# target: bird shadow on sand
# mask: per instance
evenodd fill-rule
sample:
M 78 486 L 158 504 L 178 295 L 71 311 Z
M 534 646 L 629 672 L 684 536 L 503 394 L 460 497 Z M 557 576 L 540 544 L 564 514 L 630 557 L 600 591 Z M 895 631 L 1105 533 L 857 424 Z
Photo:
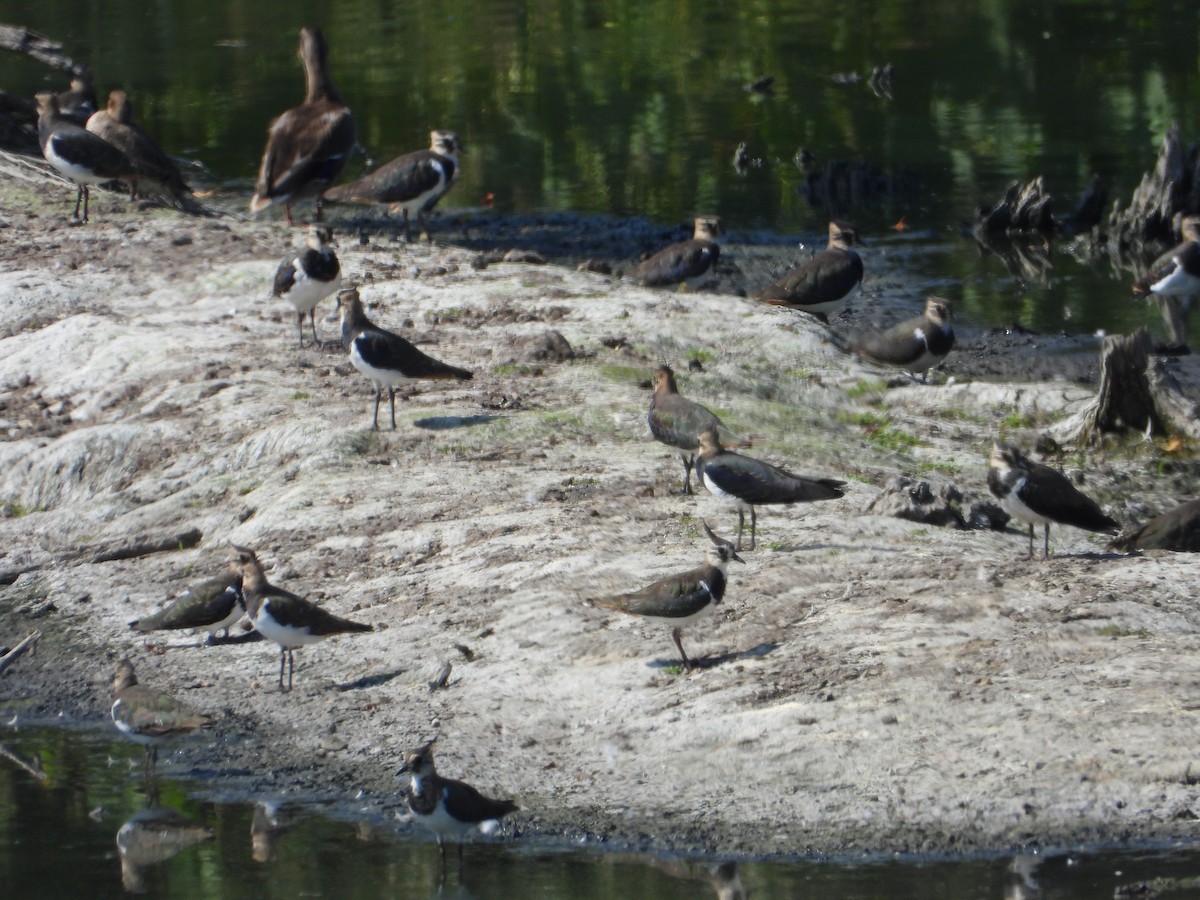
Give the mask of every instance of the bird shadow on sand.
M 356 680 L 336 685 L 336 690 L 343 692 L 375 687 L 385 684 L 404 673 L 405 669 L 399 668 L 394 671 L 365 676 Z
M 230 646 L 243 644 L 260 642 L 264 640 L 263 636 L 258 631 L 250 630 L 241 634 L 222 637 L 213 637 L 207 643 L 208 646 Z
M 415 427 L 436 431 L 475 426 L 488 424 L 502 417 L 494 415 L 477 415 L 473 416 L 450 416 L 430 417 L 413 421 Z
M 762 657 L 774 651 L 781 645 L 777 643 L 770 642 L 760 644 L 752 648 L 703 658 L 695 658 L 691 660 L 693 669 L 708 669 L 733 662 Z M 660 669 L 682 669 L 682 664 L 677 658 L 663 660 L 659 659 L 653 660 L 647 663 L 648 667 Z

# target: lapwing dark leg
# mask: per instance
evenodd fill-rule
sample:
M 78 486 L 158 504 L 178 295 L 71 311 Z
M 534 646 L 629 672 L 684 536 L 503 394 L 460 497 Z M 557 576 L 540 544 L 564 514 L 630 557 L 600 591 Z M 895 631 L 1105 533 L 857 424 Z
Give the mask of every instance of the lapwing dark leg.
M 751 533 L 750 550 L 756 549 L 756 510 L 754 506 L 750 506 L 751 522 Z
M 407 207 L 402 211 L 403 217 L 403 222 L 405 230 L 406 240 L 409 244 L 413 242 L 411 230 L 411 225 Z
M 737 539 L 735 549 L 740 551 L 742 549 L 742 545 L 741 541 L 744 528 L 744 512 L 739 505 L 738 511 L 739 521 L 739 525 Z
M 693 668 L 692 662 L 688 657 L 682 646 L 681 639 L 681 628 L 674 628 L 672 631 L 672 636 L 681 656 L 685 670 L 690 672 Z
M 289 649 L 287 654 L 288 662 L 288 685 L 287 690 L 290 692 L 293 686 L 294 660 L 293 650 Z
M 278 685 L 280 691 L 284 691 L 283 680 L 287 651 L 281 647 L 280 652 L 280 667 Z
M 1032 559 L 1034 556 L 1034 526 L 1031 522 L 1028 526 L 1029 532 L 1029 543 L 1028 558 Z
M 685 468 L 685 484 L 683 490 L 684 495 L 692 495 L 693 491 L 690 484 L 690 478 L 694 461 L 694 455 L 690 456 L 681 455 Z
M 389 386 L 389 397 L 391 417 L 391 426 L 393 431 L 397 429 L 395 414 L 395 387 L 390 385 Z
M 1049 523 L 1044 524 L 1044 548 L 1043 559 L 1048 558 L 1048 547 L 1049 527 Z M 1032 549 L 1031 551 L 1031 557 L 1032 555 Z
M 310 325 L 313 337 L 313 342 L 315 347 L 320 347 L 319 342 L 315 328 L 315 308 L 309 311 Z M 302 329 L 302 322 L 301 324 L 301 331 Z
M 380 402 L 383 388 L 381 383 L 377 382 L 373 419 L 372 430 L 378 430 L 377 417 L 378 419 L 378 409 Z
M 82 223 L 86 224 L 88 220 L 88 212 L 90 193 L 87 184 L 80 184 L 77 194 L 77 201 L 74 213 L 74 217 Z M 80 218 L 80 208 L 81 202 L 83 207 L 82 218 Z

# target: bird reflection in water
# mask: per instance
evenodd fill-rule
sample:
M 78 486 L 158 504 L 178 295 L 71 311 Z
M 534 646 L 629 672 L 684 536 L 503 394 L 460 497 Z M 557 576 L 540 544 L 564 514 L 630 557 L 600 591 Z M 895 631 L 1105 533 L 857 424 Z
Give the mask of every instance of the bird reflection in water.
M 210 839 L 214 836 L 209 829 L 196 823 L 180 813 L 170 808 L 151 806 L 138 811 L 123 824 L 117 833 L 116 840 L 121 865 L 122 881 L 126 891 L 133 893 L 146 893 L 145 875 L 147 868 L 166 861 L 190 846 Z

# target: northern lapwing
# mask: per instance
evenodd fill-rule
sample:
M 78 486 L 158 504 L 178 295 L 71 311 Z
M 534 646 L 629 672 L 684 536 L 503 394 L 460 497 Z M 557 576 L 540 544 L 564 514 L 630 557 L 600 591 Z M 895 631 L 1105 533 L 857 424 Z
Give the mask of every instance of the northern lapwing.
M 270 126 L 250 210 L 253 214 L 275 203 L 284 203 L 287 223 L 292 225 L 291 204 L 301 197 L 316 195 L 315 222 L 321 219 L 321 194 L 343 169 L 357 143 L 356 124 L 352 113 L 330 77 L 327 64 L 328 47 L 320 29 L 306 25 L 300 32 L 298 55 L 305 69 L 306 97 L 302 105 L 283 112 Z
M 134 167 L 130 182 L 132 199 L 148 186 L 152 192 L 163 194 L 175 200 L 183 200 L 191 196 L 191 192 L 176 164 L 147 133 L 132 121 L 132 105 L 125 91 L 115 90 L 110 92 L 105 109 L 94 112 L 87 121 L 86 128 L 120 150 Z
M 404 793 L 415 819 L 434 833 L 443 867 L 445 863 L 444 839 L 452 839 L 457 841 L 459 864 L 462 865 L 463 839 L 471 832 L 487 822 L 496 821 L 519 809 L 512 800 L 488 798 L 466 783 L 440 776 L 434 766 L 432 744 L 407 752 L 397 775 L 409 775 L 409 783 Z
M 988 486 L 1006 512 L 1029 525 L 1029 558 L 1034 556 L 1034 525 L 1044 525 L 1044 558 L 1048 557 L 1048 539 L 1050 524 L 1070 525 L 1088 531 L 1116 534 L 1118 523 L 1104 513 L 1096 502 L 1079 491 L 1064 474 L 1048 466 L 1032 461 L 1014 446 L 994 442 L 989 461 Z
M 1122 552 L 1157 549 L 1179 552 L 1200 552 L 1200 498 L 1184 503 L 1153 518 L 1138 528 L 1121 535 L 1110 543 L 1107 549 Z
M 647 416 L 649 427 L 655 439 L 664 444 L 686 451 L 681 456 L 685 469 L 684 495 L 693 493 L 690 481 L 701 431 L 714 427 L 726 444 L 744 447 L 751 446 L 750 442 L 742 439 L 727 428 L 716 415 L 703 406 L 682 396 L 679 392 L 673 371 L 670 366 L 663 365 L 656 370 L 654 378 L 654 393 Z
M 952 322 L 952 308 L 949 300 L 931 295 L 926 300 L 923 315 L 898 324 L 882 333 L 865 338 L 854 346 L 855 353 L 879 363 L 896 366 L 914 375 L 919 374 L 924 377 L 928 370 L 940 364 L 954 347 L 955 337 Z
M 243 579 L 239 568 L 189 586 L 160 611 L 129 623 L 130 628 L 145 633 L 167 630 L 197 629 L 206 631 L 210 642 L 218 631 L 224 631 L 227 637 L 230 628 L 240 620 L 245 613 L 241 587 Z
M 694 222 L 694 233 L 691 239 L 673 244 L 657 252 L 640 263 L 627 273 L 629 278 L 648 286 L 685 285 L 689 279 L 696 278 L 715 268 L 719 258 L 720 249 L 716 239 L 723 233 L 720 218 L 716 216 L 698 216 Z
M 728 582 L 727 568 L 730 561 L 743 562 L 732 542 L 718 537 L 705 522 L 705 531 L 714 546 L 707 548 L 705 563 L 691 570 L 660 579 L 634 592 L 589 600 L 591 605 L 660 621 L 672 627 L 672 638 L 680 653 L 684 669 L 690 671 L 694 666 L 681 645 L 681 628 L 713 612 L 723 598 Z
M 251 549 L 234 545 L 236 564 L 240 567 L 243 578 L 243 594 L 247 614 L 255 628 L 267 639 L 280 645 L 279 687 L 281 691 L 292 689 L 294 664 L 293 651 L 298 647 L 315 643 L 337 634 L 370 632 L 374 630 L 372 625 L 349 620 L 336 616 L 317 605 L 295 594 L 272 585 L 268 582 L 256 554 Z M 283 683 L 285 664 L 287 668 L 288 680 L 286 690 Z
M 320 301 L 337 291 L 341 284 L 341 270 L 337 254 L 327 244 L 331 237 L 331 231 L 326 225 L 312 224 L 303 253 L 283 259 L 276 272 L 273 289 L 273 296 L 287 300 L 297 311 L 299 346 L 303 348 L 303 320 L 306 312 L 310 320 L 314 346 L 319 345 L 315 327 L 315 308 Z
M 1165 349 L 1167 353 L 1189 354 L 1187 317 L 1194 297 L 1200 293 L 1200 216 L 1187 216 L 1181 223 L 1182 242 L 1171 250 L 1159 257 L 1152 265 L 1147 274 L 1133 285 L 1132 292 L 1137 297 L 1153 296 L 1157 301 L 1167 327 L 1170 342 Z
M 74 218 L 82 223 L 88 222 L 89 185 L 100 184 L 132 176 L 134 172 L 133 165 L 121 151 L 100 137 L 61 115 L 55 95 L 49 92 L 37 93 L 39 141 L 43 155 L 54 169 L 78 185 L 78 190 Z
M 113 683 L 114 701 L 110 711 L 113 722 L 122 733 L 146 747 L 145 771 L 149 780 L 155 773 L 158 746 L 183 737 L 214 722 L 212 717 L 194 710 L 166 693 L 148 688 L 139 684 L 132 662 L 124 658 L 117 666 Z
M 797 476 L 781 468 L 757 459 L 739 454 L 722 446 L 718 432 L 710 428 L 700 434 L 696 468 L 706 487 L 713 495 L 737 506 L 739 524 L 736 549 L 741 551 L 745 512 L 749 510 L 751 518 L 750 550 L 756 547 L 756 506 L 837 499 L 843 496 L 846 482 L 832 479 L 814 479 Z
M 357 289 L 352 288 L 339 292 L 338 305 L 341 318 L 342 344 L 349 352 L 351 364 L 375 384 L 375 399 L 372 430 L 378 430 L 378 409 L 384 387 L 388 388 L 391 414 L 392 429 L 396 430 L 395 409 L 395 394 L 397 386 L 420 380 L 473 380 L 472 372 L 439 361 L 425 354 L 404 338 L 376 326 L 366 315 Z
M 864 270 L 862 259 L 852 246 L 863 244 L 854 227 L 847 223 L 834 220 L 829 223 L 827 248 L 779 277 L 758 292 L 756 299 L 768 304 L 806 312 L 827 324 L 829 315 L 843 306 L 863 280 Z
M 392 213 L 401 212 L 407 241 L 412 242 L 411 217 L 415 215 L 421 228 L 428 234 L 427 215 L 450 189 L 460 172 L 458 155 L 464 150 L 456 131 L 435 130 L 430 133 L 430 148 L 402 155 L 355 181 L 327 189 L 323 195 L 326 201 L 367 204 L 387 204 Z

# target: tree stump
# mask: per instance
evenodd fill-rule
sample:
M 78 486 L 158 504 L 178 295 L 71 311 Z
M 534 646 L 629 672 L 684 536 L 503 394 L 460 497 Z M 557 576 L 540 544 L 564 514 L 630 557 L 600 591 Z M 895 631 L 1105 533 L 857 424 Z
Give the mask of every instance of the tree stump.
M 1105 338 L 1101 350 L 1100 385 L 1095 398 L 1083 408 L 1053 429 L 1057 438 L 1070 442 L 1089 443 L 1101 434 L 1133 430 L 1145 434 L 1174 434 L 1195 438 L 1200 437 L 1200 409 L 1193 397 L 1197 396 L 1194 386 L 1186 383 L 1189 377 L 1200 374 L 1197 366 L 1188 362 L 1189 369 L 1173 372 L 1165 359 L 1151 356 L 1152 342 L 1148 331 L 1143 328 L 1128 336 L 1117 335 Z

